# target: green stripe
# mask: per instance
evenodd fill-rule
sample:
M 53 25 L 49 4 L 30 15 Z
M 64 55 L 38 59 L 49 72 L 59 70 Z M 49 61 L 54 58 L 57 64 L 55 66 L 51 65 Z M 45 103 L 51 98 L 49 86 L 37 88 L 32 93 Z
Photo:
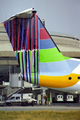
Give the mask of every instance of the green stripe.
M 23 52 L 24 58 L 24 68 L 25 78 L 27 81 L 26 75 L 26 71 L 25 60 L 25 52 Z
M 19 52 L 20 62 L 20 67 L 22 73 L 22 58 L 21 51 Z
M 17 51 L 15 51 L 15 57 L 17 55 Z
M 36 52 L 36 85 L 37 83 L 37 50 Z
M 39 62 L 55 62 L 64 60 L 69 59 L 71 58 L 69 57 L 64 57 L 61 52 L 58 51 L 56 47 L 54 48 L 49 49 L 45 49 L 41 50 L 40 48 L 39 53 Z
M 32 80 L 32 84 L 33 82 L 33 68 L 32 57 L 32 51 L 30 51 L 30 58 L 31 70 Z

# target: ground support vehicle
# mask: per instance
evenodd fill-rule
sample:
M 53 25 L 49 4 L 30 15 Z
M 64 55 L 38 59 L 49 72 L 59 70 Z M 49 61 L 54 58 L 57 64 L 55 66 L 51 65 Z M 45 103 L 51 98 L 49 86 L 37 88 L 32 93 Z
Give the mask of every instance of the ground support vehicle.
M 23 97 L 21 97 L 21 94 L 14 94 L 7 100 L 6 101 L 6 105 L 10 105 L 8 106 L 13 105 L 22 105 L 23 106 L 28 105 L 32 105 L 32 106 L 37 103 L 37 100 L 31 97 L 33 96 L 29 94 L 23 94 Z

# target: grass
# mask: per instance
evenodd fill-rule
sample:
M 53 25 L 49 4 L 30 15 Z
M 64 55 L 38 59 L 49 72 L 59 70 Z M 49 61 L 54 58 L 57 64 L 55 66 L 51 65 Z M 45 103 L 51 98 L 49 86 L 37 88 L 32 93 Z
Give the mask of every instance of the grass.
M 48 110 L 46 111 L 15 111 L 11 112 L 7 111 L 9 112 L 1 111 L 0 112 L 0 120 L 80 120 L 80 111 L 52 111 Z

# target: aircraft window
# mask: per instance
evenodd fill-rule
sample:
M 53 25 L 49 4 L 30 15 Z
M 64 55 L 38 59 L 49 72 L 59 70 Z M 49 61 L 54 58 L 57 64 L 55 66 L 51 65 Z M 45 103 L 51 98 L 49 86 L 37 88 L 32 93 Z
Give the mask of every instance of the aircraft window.
M 70 98 L 70 96 L 67 97 Z
M 80 79 L 80 75 L 79 77 L 76 78 Z
M 67 79 L 71 80 L 73 78 L 70 77 Z
M 60 96 L 57 97 L 60 98 Z
M 16 100 L 19 100 L 20 98 L 21 97 L 16 97 Z
M 11 97 L 10 100 L 15 99 L 15 97 Z

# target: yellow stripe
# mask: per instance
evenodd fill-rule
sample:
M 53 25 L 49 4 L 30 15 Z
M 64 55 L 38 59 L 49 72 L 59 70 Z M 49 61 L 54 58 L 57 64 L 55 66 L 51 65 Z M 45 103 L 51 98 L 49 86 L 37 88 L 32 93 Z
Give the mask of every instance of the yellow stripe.
M 63 88 L 72 86 L 76 84 L 79 80 L 77 79 L 78 75 L 79 77 L 80 75 L 71 73 L 71 74 L 63 76 L 46 76 L 40 75 L 39 78 L 39 86 L 49 87 L 58 88 Z M 69 80 L 69 78 L 70 77 L 73 79 Z

